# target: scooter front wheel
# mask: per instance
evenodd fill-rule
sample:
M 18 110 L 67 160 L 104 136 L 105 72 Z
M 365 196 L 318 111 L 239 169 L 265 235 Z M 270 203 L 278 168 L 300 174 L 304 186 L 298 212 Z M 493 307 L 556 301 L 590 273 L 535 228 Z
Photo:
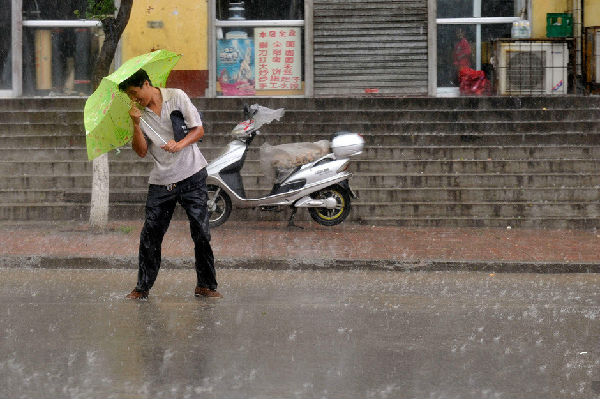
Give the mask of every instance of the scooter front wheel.
M 231 200 L 227 193 L 220 187 L 215 185 L 207 185 L 208 197 L 208 202 L 209 224 L 211 228 L 217 227 L 224 223 L 229 218 L 232 208 Z
M 309 212 L 313 220 L 322 225 L 331 226 L 342 223 L 350 213 L 351 205 L 350 195 L 346 189 L 339 185 L 334 185 L 318 191 L 312 194 L 311 197 L 317 199 L 323 199 L 333 197 L 336 201 L 336 207 L 332 209 L 323 207 L 321 208 L 308 208 Z

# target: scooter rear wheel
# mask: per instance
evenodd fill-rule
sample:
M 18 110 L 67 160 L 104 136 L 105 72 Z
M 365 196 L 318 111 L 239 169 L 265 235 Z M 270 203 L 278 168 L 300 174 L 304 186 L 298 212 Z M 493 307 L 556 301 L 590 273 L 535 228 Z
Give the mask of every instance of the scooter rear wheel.
M 209 220 L 209 224 L 212 229 L 226 222 L 230 215 L 232 208 L 231 199 L 225 191 L 216 185 L 207 185 L 208 197 L 209 205 L 208 203 Z
M 317 199 L 322 199 L 332 197 L 336 199 L 337 204 L 334 209 L 324 208 L 308 208 L 310 214 L 313 220 L 322 225 L 331 226 L 342 223 L 349 214 L 351 207 L 351 201 L 349 192 L 339 185 L 334 185 L 321 190 L 312 194 L 311 197 Z

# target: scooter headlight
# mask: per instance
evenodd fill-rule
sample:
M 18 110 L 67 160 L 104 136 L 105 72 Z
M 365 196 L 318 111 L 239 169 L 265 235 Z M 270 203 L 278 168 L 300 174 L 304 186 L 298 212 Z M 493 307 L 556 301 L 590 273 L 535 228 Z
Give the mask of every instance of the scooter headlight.
M 245 132 L 244 128 L 242 126 L 238 125 L 231 131 L 232 135 L 236 136 L 243 135 Z
M 235 126 L 231 133 L 234 137 L 238 138 L 243 137 L 247 137 L 254 130 L 254 126 L 255 126 L 254 120 L 247 120 L 240 123 Z

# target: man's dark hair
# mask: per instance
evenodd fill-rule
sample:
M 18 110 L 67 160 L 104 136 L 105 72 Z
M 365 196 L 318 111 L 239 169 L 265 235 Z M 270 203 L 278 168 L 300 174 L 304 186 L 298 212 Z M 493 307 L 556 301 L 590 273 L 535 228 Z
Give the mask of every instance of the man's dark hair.
M 133 86 L 141 88 L 146 80 L 152 86 L 151 80 L 148 75 L 144 69 L 139 69 L 139 70 L 123 81 L 118 85 L 119 90 L 125 92 L 128 88 Z

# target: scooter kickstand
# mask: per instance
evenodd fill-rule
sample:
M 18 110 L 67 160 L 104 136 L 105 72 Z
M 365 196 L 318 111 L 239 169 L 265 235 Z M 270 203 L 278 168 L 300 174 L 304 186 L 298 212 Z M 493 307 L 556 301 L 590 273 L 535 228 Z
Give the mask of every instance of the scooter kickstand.
M 292 228 L 292 227 L 300 229 L 304 229 L 304 227 L 296 225 L 294 222 L 295 216 L 297 212 L 297 208 L 293 206 L 290 207 L 292 208 L 290 217 L 288 221 L 288 227 Z

